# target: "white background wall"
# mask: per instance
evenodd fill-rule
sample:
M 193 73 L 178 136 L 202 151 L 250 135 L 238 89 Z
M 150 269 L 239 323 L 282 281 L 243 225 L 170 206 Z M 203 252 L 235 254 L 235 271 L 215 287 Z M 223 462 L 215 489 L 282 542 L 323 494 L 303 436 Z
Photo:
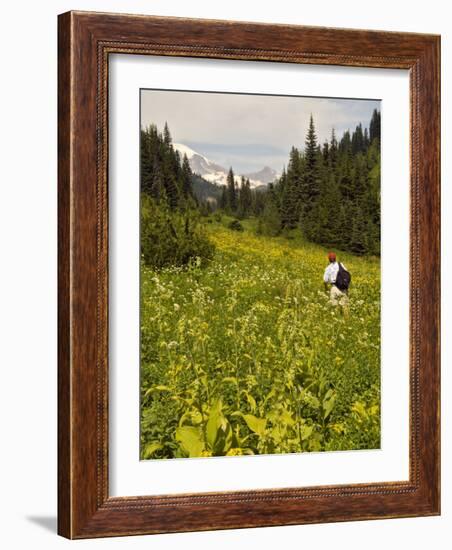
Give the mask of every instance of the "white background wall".
M 378 549 L 402 545 L 411 549 L 432 548 L 449 548 L 452 531 L 452 483 L 451 406 L 448 398 L 452 390 L 452 374 L 448 368 L 451 346 L 451 294 L 448 274 L 451 270 L 452 192 L 449 182 L 451 177 L 451 142 L 452 16 L 446 0 L 399 2 L 388 0 L 369 3 L 359 0 L 293 2 L 289 0 L 245 2 L 241 0 L 214 2 L 206 0 L 156 0 L 62 1 L 28 2 L 17 0 L 2 4 L 0 27 L 2 77 L 0 87 L 0 330 L 0 362 L 2 379 L 0 385 L 0 507 L 2 547 L 9 549 L 31 546 L 49 549 L 80 545 L 86 548 L 120 547 L 125 548 L 202 548 L 299 547 L 325 549 Z M 314 25 L 438 33 L 442 34 L 443 220 L 443 376 L 443 492 L 442 517 L 258 529 L 96 540 L 72 543 L 56 536 L 56 236 L 56 127 L 57 14 L 71 9 L 78 9 Z

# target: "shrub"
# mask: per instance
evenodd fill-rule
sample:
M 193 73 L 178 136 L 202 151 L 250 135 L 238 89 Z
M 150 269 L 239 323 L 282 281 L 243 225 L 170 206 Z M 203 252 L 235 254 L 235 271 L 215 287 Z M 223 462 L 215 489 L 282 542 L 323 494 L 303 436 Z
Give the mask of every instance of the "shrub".
M 187 210 L 183 212 L 170 210 L 165 203 L 159 203 L 146 195 L 142 195 L 141 204 L 141 254 L 146 265 L 159 268 L 171 265 L 179 266 L 188 264 L 196 258 L 201 264 L 213 257 L 214 246 L 208 239 L 201 224 L 199 214 L 193 210 Z
M 244 231 L 244 229 L 242 225 L 239 220 L 235 219 L 228 224 L 228 228 L 232 230 L 239 231 Z

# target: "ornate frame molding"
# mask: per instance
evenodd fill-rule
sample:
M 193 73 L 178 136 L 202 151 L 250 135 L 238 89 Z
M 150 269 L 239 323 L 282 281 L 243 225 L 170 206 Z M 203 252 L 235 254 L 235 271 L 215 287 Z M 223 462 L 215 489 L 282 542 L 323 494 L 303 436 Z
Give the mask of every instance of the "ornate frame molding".
M 59 492 L 58 533 L 73 538 L 306 523 L 439 514 L 439 474 L 439 206 L 440 155 L 439 138 L 439 36 L 248 23 L 79 12 L 70 12 L 59 16 L 59 435 Z M 411 262 L 410 299 L 410 480 L 401 482 L 145 497 L 108 497 L 108 55 L 124 54 L 181 56 L 406 69 L 410 70 L 411 144 L 411 201 L 410 240 Z

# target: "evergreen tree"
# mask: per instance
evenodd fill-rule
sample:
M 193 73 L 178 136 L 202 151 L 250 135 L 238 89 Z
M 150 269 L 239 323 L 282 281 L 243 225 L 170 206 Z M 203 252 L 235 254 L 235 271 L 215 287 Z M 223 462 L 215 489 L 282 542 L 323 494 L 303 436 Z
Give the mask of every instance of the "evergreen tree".
M 281 230 L 281 221 L 279 209 L 277 205 L 276 193 L 273 184 L 268 184 L 268 191 L 265 193 L 266 195 L 265 207 L 264 207 L 258 228 L 258 232 L 271 236 L 275 236 L 279 234 Z
M 227 178 L 227 205 L 226 209 L 231 213 L 236 213 L 237 209 L 237 190 L 236 186 L 234 173 L 232 167 L 230 167 Z
M 140 171 L 141 191 L 159 201 L 166 201 L 171 210 L 190 207 L 196 205 L 192 185 L 193 175 L 190 168 L 188 160 L 181 160 L 179 153 L 173 148 L 169 127 L 167 123 L 161 135 L 154 124 L 141 130 L 140 153 Z
M 255 190 L 253 191 L 252 192 L 252 211 L 253 215 L 257 216 L 261 215 L 264 209 L 266 202 L 266 197 L 267 193 L 259 190 Z
M 369 137 L 371 142 L 375 139 L 376 139 L 380 140 L 381 126 L 381 117 L 380 112 L 375 109 L 374 109 L 370 123 L 369 128 Z
M 160 172 L 156 172 L 153 181 L 152 191 L 149 195 L 156 199 L 160 203 L 169 204 L 164 182 L 163 176 Z
M 238 216 L 242 218 L 248 217 L 251 211 L 252 203 L 251 189 L 250 184 L 250 180 L 242 176 L 241 179 L 241 183 L 239 191 L 238 204 Z
M 351 142 L 352 150 L 352 154 L 356 154 L 363 151 L 364 149 L 364 135 L 362 129 L 362 125 L 363 124 L 359 123 L 355 130 L 355 131 L 352 136 L 352 144 Z
M 178 186 L 176 178 L 171 174 L 165 174 L 164 185 L 167 201 L 171 209 L 175 209 L 178 207 L 180 199 Z
M 353 158 L 350 134 L 347 131 L 341 141 L 339 147 L 340 152 L 338 166 L 338 178 L 340 191 L 343 199 L 346 200 L 353 200 Z
M 358 255 L 363 255 L 367 253 L 368 249 L 368 237 L 366 229 L 366 222 L 365 213 L 360 204 L 356 204 L 353 209 L 352 231 L 351 231 L 349 247 L 351 251 Z
M 330 155 L 329 149 L 329 145 L 328 141 L 325 141 L 322 148 L 322 154 L 323 162 L 325 166 L 328 166 L 329 162 L 329 153 Z
M 182 180 L 182 192 L 185 199 L 193 198 L 192 179 L 192 173 L 187 155 L 184 153 L 182 164 L 182 172 L 181 176 Z
M 226 186 L 222 186 L 222 189 L 219 204 L 219 208 L 223 210 L 225 210 L 227 209 L 228 201 L 227 192 L 227 188 Z
M 304 155 L 305 159 L 301 198 L 301 203 L 300 220 L 303 233 L 311 239 L 315 240 L 317 224 L 316 213 L 316 204 L 320 191 L 320 168 L 321 154 L 318 146 L 313 117 L 311 114 L 309 126 L 306 138 Z
M 250 180 L 248 177 L 246 180 L 245 187 L 246 191 L 245 200 L 245 206 L 247 214 L 251 214 L 252 204 L 252 194 Z
M 368 148 L 370 144 L 370 142 L 368 129 L 367 126 L 364 130 L 364 150 L 366 151 Z
M 166 121 L 164 127 L 163 136 L 164 142 L 167 147 L 171 146 L 172 142 L 172 140 L 168 124 Z
M 295 228 L 298 224 L 300 216 L 300 210 L 303 199 L 302 191 L 302 175 L 300 169 L 300 161 L 298 149 L 292 147 L 288 166 L 287 173 L 283 172 L 283 188 L 281 194 L 281 222 L 283 227 L 290 229 Z
M 295 147 L 291 149 L 287 171 L 283 168 L 283 173 L 270 192 L 262 194 L 264 206 L 260 211 L 259 231 L 265 232 L 262 216 L 264 210 L 266 219 L 272 218 L 276 227 L 275 206 L 278 212 L 280 228 L 292 228 L 296 226 L 299 216 L 301 229 L 308 240 L 354 252 L 356 254 L 379 254 L 380 246 L 380 154 L 379 133 L 380 115 L 377 110 L 373 115 L 368 128 L 359 123 L 351 134 L 347 129 L 339 142 L 333 128 L 329 142 L 325 142 L 322 147 L 318 144 L 313 117 L 311 117 L 307 133 L 304 154 L 300 153 Z M 259 215 L 257 209 L 253 206 L 254 215 Z

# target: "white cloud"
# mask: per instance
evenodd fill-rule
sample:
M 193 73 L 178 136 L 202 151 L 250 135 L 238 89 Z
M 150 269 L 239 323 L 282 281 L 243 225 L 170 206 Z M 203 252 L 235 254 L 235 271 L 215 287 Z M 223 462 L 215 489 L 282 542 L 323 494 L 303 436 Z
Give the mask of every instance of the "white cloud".
M 155 124 L 161 129 L 167 120 L 174 141 L 181 143 L 211 144 L 208 155 L 206 151 L 198 151 L 219 163 L 230 160 L 235 162 L 235 168 L 239 170 L 251 170 L 260 168 L 265 164 L 281 171 L 284 156 L 270 154 L 265 159 L 259 152 L 259 146 L 265 146 L 284 151 L 286 159 L 292 146 L 303 147 L 311 113 L 314 118 L 317 135 L 321 143 L 330 137 L 333 126 L 339 138 L 346 129 L 353 130 L 359 122 L 367 126 L 374 108 L 380 108 L 380 102 L 375 100 L 318 98 L 259 95 L 151 90 L 142 90 L 141 121 L 142 125 Z M 247 145 L 242 154 L 236 149 Z M 218 145 L 217 151 L 214 144 Z

